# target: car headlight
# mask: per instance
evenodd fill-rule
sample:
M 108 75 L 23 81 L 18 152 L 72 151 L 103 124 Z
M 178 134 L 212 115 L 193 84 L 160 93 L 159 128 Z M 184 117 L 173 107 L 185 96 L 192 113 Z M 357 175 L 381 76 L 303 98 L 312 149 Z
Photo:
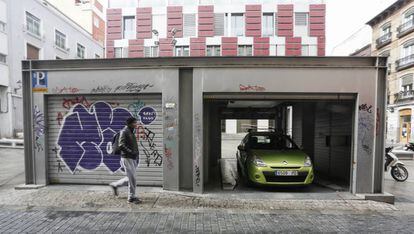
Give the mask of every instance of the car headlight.
M 258 167 L 267 167 L 267 165 L 263 160 L 259 159 L 257 159 L 257 158 L 253 160 L 253 163 Z
M 312 165 L 312 164 L 311 160 L 309 156 L 308 155 L 305 159 L 304 164 L 305 167 L 311 167 Z

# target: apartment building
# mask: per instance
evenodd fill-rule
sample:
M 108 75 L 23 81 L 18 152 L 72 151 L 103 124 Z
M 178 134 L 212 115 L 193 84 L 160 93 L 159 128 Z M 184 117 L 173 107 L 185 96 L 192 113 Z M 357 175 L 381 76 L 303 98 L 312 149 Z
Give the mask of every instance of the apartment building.
M 323 0 L 312 0 L 308 1 L 296 0 L 157 0 L 110 0 L 106 14 L 107 24 L 106 54 L 108 58 L 119 57 L 146 57 L 169 56 L 319 56 L 325 56 L 325 5 Z
M 139 57 L 190 56 L 325 56 L 325 5 L 323 0 L 312 0 L 308 1 L 298 0 L 157 0 L 110 0 L 107 12 L 107 23 L 106 54 L 108 58 Z M 261 120 L 227 120 L 222 123 L 223 132 L 230 133 L 244 132 L 248 128 L 255 126 L 263 129 L 273 125 L 275 121 Z
M 413 85 L 414 81 L 414 1 L 410 0 L 399 0 L 373 18 L 367 24 L 371 26 L 373 30 L 372 55 L 377 56 L 384 56 L 388 57 L 388 91 L 387 130 L 387 141 L 390 143 L 406 143 L 413 140 L 413 132 L 412 125 L 413 121 L 414 95 Z
M 47 0 L 0 0 L 0 124 L 0 137 L 12 137 L 23 130 L 22 85 L 21 64 L 23 60 L 35 60 L 72 59 L 99 58 L 104 57 L 104 49 L 102 45 L 91 37 L 92 35 L 52 5 Z M 41 117 L 38 121 L 45 121 Z
M 71 19 L 90 33 L 95 40 L 100 42 L 103 45 L 105 41 L 105 8 L 107 4 L 107 0 L 48 0 L 49 3 L 53 5 Z

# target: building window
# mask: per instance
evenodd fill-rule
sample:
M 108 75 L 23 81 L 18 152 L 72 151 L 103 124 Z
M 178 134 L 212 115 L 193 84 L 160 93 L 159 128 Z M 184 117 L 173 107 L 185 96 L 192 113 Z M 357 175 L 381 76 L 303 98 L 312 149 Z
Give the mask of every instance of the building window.
M 189 46 L 176 46 L 174 51 L 174 53 L 175 51 L 174 56 L 180 57 L 181 56 L 189 56 Z
M 207 56 L 220 56 L 221 54 L 221 47 L 218 45 L 214 45 L 210 46 L 207 46 L 206 52 Z
M 121 47 L 115 47 L 114 50 L 114 57 L 117 58 L 123 58 L 123 48 Z
M 410 41 L 404 44 L 404 45 L 401 52 L 401 57 L 403 58 L 408 57 L 414 54 L 414 40 L 412 41 Z
M 283 44 L 280 44 L 276 45 L 276 55 L 279 56 L 285 56 L 286 52 L 286 46 Z
M 295 25 L 298 26 L 307 26 L 308 24 L 308 13 L 304 13 L 300 12 L 301 13 L 295 13 Z
M 27 31 L 28 31 L 33 34 L 40 37 L 41 36 L 40 29 L 40 19 L 39 19 L 31 14 L 27 12 L 26 13 L 26 27 Z
M 55 30 L 55 44 L 58 48 L 65 49 L 66 49 L 66 35 L 57 30 Z
M 412 22 L 414 21 L 414 8 L 410 8 L 409 11 L 408 9 L 404 15 L 403 19 L 403 23 Z
M 381 31 L 381 36 L 388 35 L 390 32 L 391 34 L 391 25 L 389 24 L 385 26 L 384 26 Z
M 109 0 L 108 7 L 109 8 L 134 8 L 138 7 L 138 1 L 124 0 Z M 153 0 L 145 0 L 147 2 L 152 1 L 156 2 Z M 144 2 L 144 0 L 142 0 L 140 2 L 140 4 L 142 4 L 141 2 Z
M 135 16 L 125 16 L 123 19 L 123 38 L 126 39 L 135 39 L 136 37 Z
M 242 14 L 231 14 L 231 36 L 244 36 L 245 26 L 244 15 Z
M 29 60 L 38 60 L 40 57 L 40 49 L 30 44 L 26 44 L 26 58 Z
M 145 47 L 144 48 L 144 56 L 147 57 L 158 57 L 159 55 L 158 56 L 159 47 L 157 46 L 147 46 Z
M 304 56 L 309 56 L 310 55 L 309 52 L 309 45 L 302 45 L 301 50 L 301 55 Z
M 7 58 L 6 60 L 7 56 L 5 54 L 1 54 L 0 52 L 0 63 L 6 63 L 7 62 Z
M 262 25 L 262 33 L 264 37 L 271 36 L 275 35 L 274 34 L 274 26 L 275 20 L 274 22 L 274 17 L 273 13 L 265 13 L 263 14 Z
M 194 14 L 184 14 L 183 17 L 183 36 L 185 37 L 189 37 L 196 36 L 196 15 Z
M 224 36 L 225 30 L 225 17 L 224 13 L 215 13 L 214 16 L 214 35 L 217 36 Z
M 164 0 L 140 0 L 139 3 L 139 7 L 161 7 L 166 5 L 166 1 Z M 120 0 L 116 0 L 118 1 Z
M 93 19 L 94 25 L 96 28 L 99 28 L 100 24 L 100 18 L 99 18 L 96 16 L 94 16 L 94 21 Z
M 0 32 L 6 32 L 6 23 L 2 22 L 1 20 L 0 22 Z
M 250 45 L 239 45 L 238 48 L 238 56 L 252 56 L 252 46 Z
M 78 43 L 77 44 L 77 57 L 80 58 L 84 59 L 85 57 L 85 47 L 82 45 Z

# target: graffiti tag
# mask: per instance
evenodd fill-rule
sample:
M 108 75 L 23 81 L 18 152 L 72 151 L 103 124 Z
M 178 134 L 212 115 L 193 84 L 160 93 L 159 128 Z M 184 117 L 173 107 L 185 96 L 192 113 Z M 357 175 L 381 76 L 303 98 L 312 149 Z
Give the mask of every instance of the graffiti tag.
M 82 104 L 85 107 L 89 108 L 91 105 L 86 98 L 87 97 L 81 96 L 70 99 L 63 99 L 62 106 L 62 107 L 66 109 L 70 109 L 74 106 L 78 104 Z
M 138 126 L 136 133 L 137 135 L 137 139 L 139 139 L 140 143 L 141 146 L 146 158 L 145 161 L 147 165 L 148 168 L 152 162 L 154 164 L 157 166 L 161 166 L 162 164 L 163 158 L 156 148 L 157 146 L 155 142 L 155 133 L 146 127 Z M 144 143 L 145 141 L 146 145 Z
M 240 91 L 252 91 L 261 92 L 266 91 L 266 88 L 262 87 L 263 86 L 253 85 L 244 85 L 240 84 L 239 87 Z
M 53 89 L 53 93 L 60 94 L 75 94 L 80 92 L 80 89 L 75 87 L 56 87 Z
M 44 114 L 40 111 L 38 106 L 36 104 L 34 107 L 33 116 L 34 124 L 35 142 L 35 146 L 34 144 L 35 149 L 39 152 L 44 150 L 43 145 L 44 141 L 43 143 L 44 129 L 45 125 L 44 124 Z
M 361 104 L 359 107 L 359 111 L 365 111 L 369 113 L 372 113 L 372 105 L 365 104 Z
M 115 172 L 121 168 L 120 161 L 120 156 L 111 154 L 109 144 L 111 144 L 113 136 L 122 129 L 126 120 L 133 115 L 127 109 L 119 107 L 113 108 L 108 102 L 96 102 L 91 105 L 85 99 L 68 100 L 69 105 L 75 104 L 64 118 L 59 135 L 58 134 L 57 144 L 59 148 L 59 155 L 69 170 L 74 174 L 76 169 L 82 168 L 88 170 L 93 170 L 98 168 L 103 163 L 111 172 Z M 63 106 L 68 108 L 68 105 Z

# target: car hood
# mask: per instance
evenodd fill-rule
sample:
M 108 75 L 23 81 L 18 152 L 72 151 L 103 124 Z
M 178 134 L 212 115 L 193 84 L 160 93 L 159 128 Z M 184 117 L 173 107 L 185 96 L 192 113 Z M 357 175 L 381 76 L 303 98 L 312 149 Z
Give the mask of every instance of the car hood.
M 257 157 L 264 161 L 268 166 L 277 166 L 284 167 L 299 166 L 303 166 L 304 164 L 305 159 L 307 156 L 303 151 L 299 150 L 285 150 L 281 151 L 271 150 L 252 150 L 252 155 Z M 285 163 L 283 162 L 287 162 L 287 164 Z

